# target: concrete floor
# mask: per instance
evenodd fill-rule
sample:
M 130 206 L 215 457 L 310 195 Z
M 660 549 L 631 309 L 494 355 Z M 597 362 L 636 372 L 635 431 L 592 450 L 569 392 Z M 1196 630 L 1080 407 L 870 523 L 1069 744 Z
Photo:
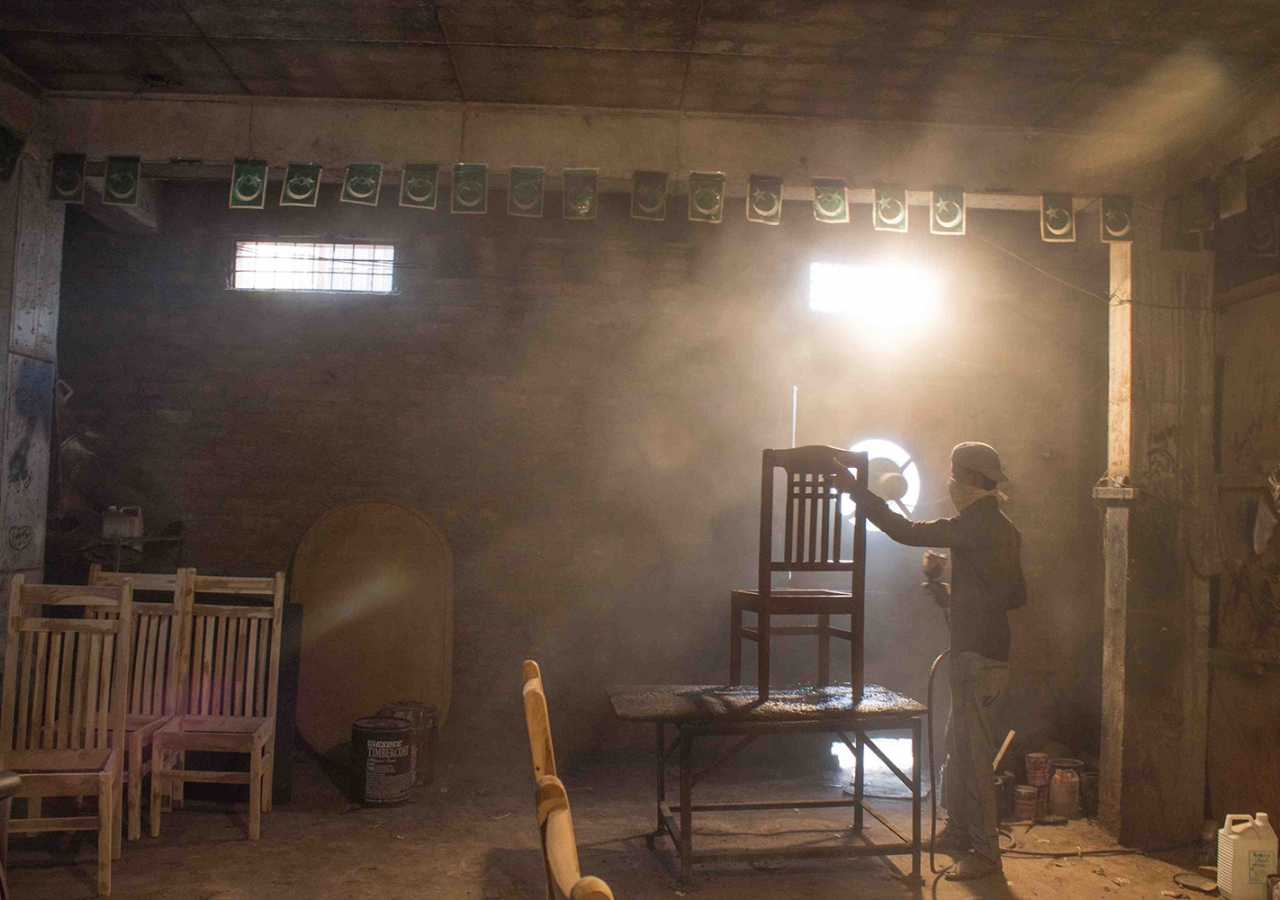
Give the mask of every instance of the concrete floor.
M 413 804 L 397 809 L 371 810 L 352 807 L 312 760 L 298 758 L 294 801 L 265 816 L 261 841 L 252 844 L 244 838 L 244 810 L 204 806 L 165 815 L 162 838 L 128 843 L 113 870 L 113 897 L 141 900 L 337 900 L 513 900 L 545 896 L 530 782 L 516 774 L 496 775 L 447 767 Z M 649 852 L 644 839 L 653 821 L 650 768 L 639 760 L 629 766 L 587 768 L 563 774 L 574 809 L 583 872 L 606 878 L 618 898 L 757 898 L 840 897 L 906 898 L 918 896 L 877 860 L 804 861 L 703 869 L 683 888 L 672 876 L 670 842 L 661 841 L 662 859 Z M 1163 900 L 1162 891 L 1179 891 L 1171 877 L 1177 871 L 1195 871 L 1196 851 L 1179 855 L 1057 859 L 1005 857 L 1006 885 L 989 880 L 959 886 L 928 875 L 922 893 L 939 898 L 970 898 Z M 14 900 L 66 900 L 94 897 L 93 844 L 87 839 L 73 846 L 13 839 L 9 879 Z M 847 811 L 828 811 L 705 815 L 697 827 L 717 834 L 704 843 L 841 841 Z M 1116 847 L 1101 829 L 1082 820 L 1061 828 L 1013 826 L 1019 847 L 1036 852 Z M 838 770 L 796 779 L 765 771 L 753 796 L 835 796 L 844 780 Z M 749 773 L 728 767 L 713 778 L 706 796 L 739 797 Z M 895 801 L 875 802 L 899 827 L 909 828 L 909 805 Z

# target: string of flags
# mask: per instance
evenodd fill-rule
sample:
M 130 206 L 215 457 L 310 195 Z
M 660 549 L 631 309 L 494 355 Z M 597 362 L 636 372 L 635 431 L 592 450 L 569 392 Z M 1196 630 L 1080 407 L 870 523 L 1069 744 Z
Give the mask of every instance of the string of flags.
M 1224 169 L 1216 180 L 1205 179 L 1165 205 L 1165 216 L 1177 215 L 1176 227 L 1181 235 L 1208 233 L 1218 219 L 1238 215 L 1246 226 L 1243 249 L 1268 256 L 1277 254 L 1276 200 L 1271 184 L 1247 186 L 1243 160 Z M 452 188 L 447 198 L 441 197 L 440 164 L 408 162 L 401 170 L 397 205 L 434 211 L 444 201 L 453 214 L 488 214 L 488 165 L 458 162 L 452 166 Z M 540 218 L 546 216 L 546 175 L 543 167 L 513 167 L 508 171 L 507 214 L 519 217 Z M 236 159 L 232 168 L 228 204 L 231 209 L 265 209 L 269 196 L 268 161 L 261 159 Z M 688 180 L 688 220 L 712 224 L 724 221 L 726 176 L 721 172 L 690 172 Z M 665 221 L 668 215 L 669 177 L 665 171 L 634 171 L 632 177 L 630 216 L 636 220 Z M 564 169 L 561 217 L 588 221 L 596 217 L 599 203 L 596 168 Z M 943 186 L 932 189 L 928 210 L 929 232 L 935 235 L 966 234 L 966 193 L 961 186 Z M 778 226 L 783 214 L 783 178 L 751 174 L 744 203 L 748 222 Z M 907 233 L 912 223 L 905 185 L 880 184 L 872 188 L 872 226 L 877 231 Z M 141 160 L 134 155 L 106 158 L 102 201 L 108 205 L 136 205 L 141 177 Z M 1040 232 L 1044 242 L 1074 242 L 1077 238 L 1077 214 L 1070 194 L 1043 193 L 1040 204 Z M 285 207 L 316 207 L 323 168 L 318 163 L 289 163 L 279 187 L 278 205 Z M 341 202 L 377 207 L 381 198 L 385 170 L 382 163 L 351 163 L 345 169 L 339 197 Z M 844 224 L 850 221 L 848 183 L 842 178 L 813 178 L 813 217 L 824 224 Z M 83 203 L 87 160 L 85 154 L 61 154 L 54 157 L 50 198 L 69 203 Z M 1131 242 L 1134 237 L 1132 198 L 1106 195 L 1100 198 L 1099 237 L 1102 242 Z

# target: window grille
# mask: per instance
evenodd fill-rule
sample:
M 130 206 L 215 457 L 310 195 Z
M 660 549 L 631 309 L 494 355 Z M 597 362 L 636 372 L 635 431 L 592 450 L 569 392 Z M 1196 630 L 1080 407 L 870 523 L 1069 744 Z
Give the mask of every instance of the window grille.
M 393 288 L 394 246 L 385 244 L 239 241 L 236 245 L 233 287 L 238 290 L 261 290 L 390 293 Z

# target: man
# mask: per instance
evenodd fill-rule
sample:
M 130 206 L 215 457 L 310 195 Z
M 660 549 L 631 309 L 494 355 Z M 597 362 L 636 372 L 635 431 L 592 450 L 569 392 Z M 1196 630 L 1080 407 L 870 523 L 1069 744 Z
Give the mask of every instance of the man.
M 1000 509 L 998 485 L 1008 480 L 995 449 L 984 443 L 959 443 L 952 451 L 949 491 L 958 514 L 951 518 L 915 523 L 890 510 L 885 502 L 851 477 L 840 479 L 840 489 L 847 490 L 869 519 L 894 541 L 910 546 L 951 548 L 952 584 L 939 583 L 940 568 L 934 554 L 925 554 L 926 588 L 948 612 L 951 636 L 950 672 L 952 703 L 946 738 L 947 758 L 943 800 L 948 812 L 948 824 L 938 836 L 936 849 L 971 850 L 947 876 L 948 880 L 970 880 L 1002 872 L 998 834 L 998 819 L 992 765 L 998 745 L 993 730 L 994 705 L 1007 686 L 1010 637 L 1007 612 L 1025 604 L 1026 594 L 1020 559 L 1021 535 Z

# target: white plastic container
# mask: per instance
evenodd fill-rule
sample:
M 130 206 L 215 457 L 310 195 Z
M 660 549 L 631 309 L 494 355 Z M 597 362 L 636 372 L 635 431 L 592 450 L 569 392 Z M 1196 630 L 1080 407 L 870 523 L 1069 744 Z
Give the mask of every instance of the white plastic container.
M 1266 877 L 1277 872 L 1277 836 L 1266 813 L 1260 812 L 1255 815 L 1227 815 L 1223 828 L 1218 830 L 1218 885 L 1221 895 L 1232 900 L 1265 900 Z

